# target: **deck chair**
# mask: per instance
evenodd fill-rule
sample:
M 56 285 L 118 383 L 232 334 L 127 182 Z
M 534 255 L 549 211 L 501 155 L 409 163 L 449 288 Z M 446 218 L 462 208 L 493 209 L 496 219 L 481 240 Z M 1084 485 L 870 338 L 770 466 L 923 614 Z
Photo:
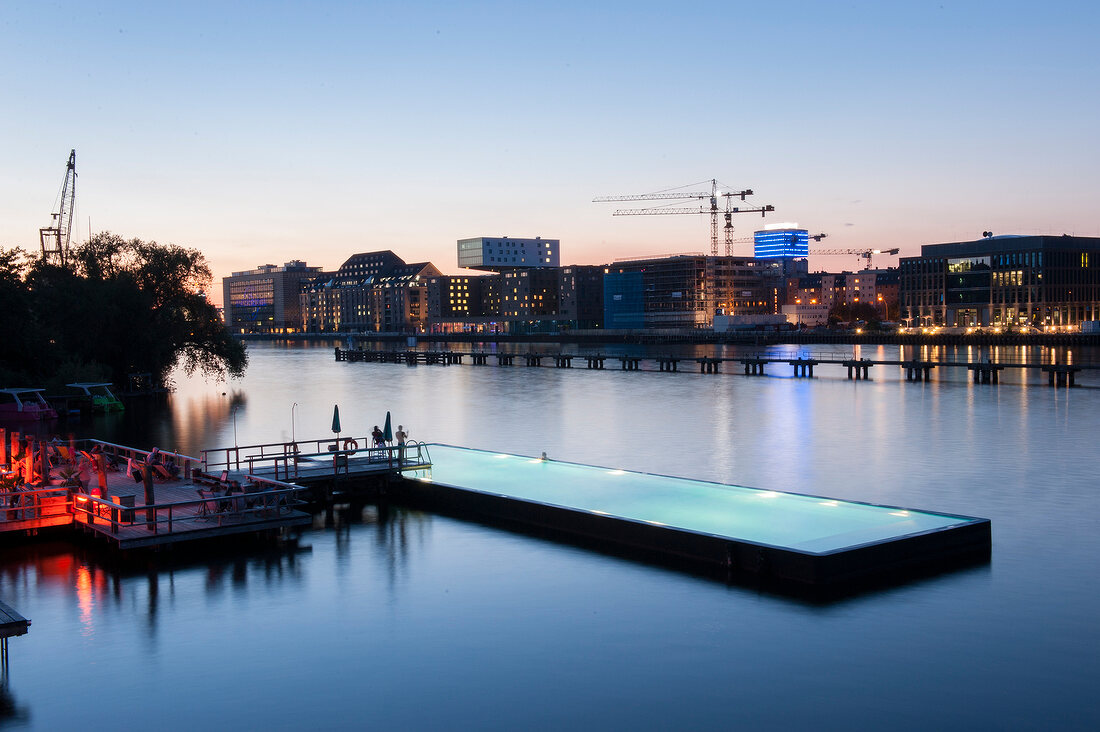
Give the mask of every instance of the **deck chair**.
M 154 478 L 164 481 L 171 481 L 176 479 L 164 464 L 157 463 L 153 463 L 151 466 L 154 474 Z
M 126 475 L 132 478 L 136 483 L 143 483 L 143 475 L 140 464 L 136 462 L 131 458 L 127 458 L 127 462 Z
M 218 511 L 217 501 L 213 500 L 215 497 L 214 492 L 201 488 L 196 490 L 202 502 L 199 505 L 199 517 L 210 517 Z

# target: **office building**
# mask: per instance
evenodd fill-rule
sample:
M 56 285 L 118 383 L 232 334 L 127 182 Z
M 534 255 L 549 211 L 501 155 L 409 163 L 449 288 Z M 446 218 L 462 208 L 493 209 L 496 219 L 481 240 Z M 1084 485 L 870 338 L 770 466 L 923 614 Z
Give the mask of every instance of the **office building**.
M 984 327 L 1026 327 L 1031 328 L 1076 327 L 1083 321 L 1100 319 L 1100 238 L 1065 236 L 995 236 L 972 241 L 924 245 L 919 256 L 900 259 L 899 297 L 902 321 L 913 326 Z
M 225 323 L 230 332 L 239 334 L 252 333 L 276 334 L 298 332 L 302 326 L 301 304 L 299 294 L 300 283 L 317 276 L 322 267 L 308 267 L 304 261 L 294 260 L 280 266 L 265 264 L 252 270 L 235 272 L 230 276 L 223 278 L 223 310 Z
M 538 237 L 531 239 L 503 236 L 505 237 L 479 237 L 460 240 L 457 242 L 458 266 L 462 268 L 501 272 L 519 268 L 550 268 L 559 266 L 560 256 L 559 240 Z
M 423 327 L 427 318 L 426 284 L 429 278 L 440 275 L 440 271 L 428 262 L 408 264 L 390 250 L 354 254 L 335 272 L 321 273 L 301 283 L 299 295 L 303 329 L 309 332 L 395 332 L 416 331 Z
M 779 314 L 786 297 L 787 272 L 806 268 L 804 260 L 764 259 L 686 254 L 655 258 L 618 261 L 606 268 L 604 279 L 604 319 L 606 328 L 704 328 L 712 326 L 714 315 L 729 316 Z
M 754 232 L 754 256 L 758 258 L 770 258 L 777 257 L 792 258 L 799 257 L 804 258 L 808 256 L 809 248 L 809 236 L 808 231 L 789 224 L 768 225 L 762 230 Z

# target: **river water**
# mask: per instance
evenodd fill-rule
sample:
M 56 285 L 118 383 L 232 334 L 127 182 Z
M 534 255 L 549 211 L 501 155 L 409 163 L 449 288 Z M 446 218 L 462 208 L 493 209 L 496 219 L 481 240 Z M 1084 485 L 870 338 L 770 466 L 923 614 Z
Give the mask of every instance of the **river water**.
M 789 367 L 773 367 L 768 377 L 674 373 L 573 369 L 335 363 L 330 345 L 252 344 L 247 377 L 227 385 L 182 377 L 167 406 L 136 410 L 81 426 L 85 434 L 195 454 L 204 447 L 329 437 L 333 405 L 339 403 L 343 434 L 362 437 L 389 412 L 417 439 L 688 477 L 991 518 L 994 533 L 990 563 L 825 603 L 811 603 L 454 518 L 397 509 L 338 513 L 332 526 L 319 517 L 294 550 L 225 555 L 188 554 L 174 562 L 133 567 L 85 545 L 57 542 L 1 550 L 0 597 L 34 621 L 29 635 L 10 640 L 11 663 L 0 724 L 34 729 L 209 728 L 552 729 L 1100 728 L 1095 686 L 1100 676 L 1100 500 L 1096 476 L 1100 391 L 1088 371 L 1076 389 L 1050 388 L 1039 375 L 1007 374 L 999 386 L 972 384 L 965 370 L 938 369 L 930 382 L 907 382 L 898 367 L 874 367 L 868 382 L 848 381 L 840 366 L 818 367 L 813 380 L 791 378 Z M 1054 358 L 1046 353 L 1015 351 L 990 354 L 1007 362 Z M 861 348 L 863 358 L 897 358 L 898 347 Z M 775 349 L 830 356 L 837 347 Z M 1091 354 L 1056 354 L 1087 363 Z

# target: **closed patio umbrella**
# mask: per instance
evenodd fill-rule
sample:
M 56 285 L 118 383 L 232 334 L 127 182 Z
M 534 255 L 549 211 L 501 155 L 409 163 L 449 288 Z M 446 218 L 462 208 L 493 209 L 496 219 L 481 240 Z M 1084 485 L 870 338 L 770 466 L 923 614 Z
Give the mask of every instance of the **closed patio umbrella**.
M 391 425 L 391 416 L 389 411 L 387 411 L 383 431 L 383 437 L 385 442 L 389 443 L 393 441 L 393 435 Z
M 333 432 L 337 434 L 337 440 L 339 440 L 339 434 L 342 430 L 341 431 L 341 426 L 339 413 L 339 409 L 338 405 L 334 405 L 334 409 L 331 428 Z

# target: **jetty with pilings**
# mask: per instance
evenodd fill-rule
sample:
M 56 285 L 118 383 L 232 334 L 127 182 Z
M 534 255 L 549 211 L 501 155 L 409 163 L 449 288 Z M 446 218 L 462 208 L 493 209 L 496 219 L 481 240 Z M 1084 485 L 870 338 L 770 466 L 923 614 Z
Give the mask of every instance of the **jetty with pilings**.
M 789 355 L 763 353 L 745 356 L 685 356 L 670 354 L 645 357 L 599 353 L 576 354 L 535 352 L 529 353 L 436 351 L 432 350 L 377 350 L 335 347 L 335 361 L 416 365 L 461 365 L 469 361 L 471 365 L 509 367 L 521 363 L 530 368 L 547 367 L 573 369 L 575 360 L 581 370 L 605 370 L 606 364 L 618 362 L 620 371 L 690 372 L 693 363 L 701 374 L 721 374 L 725 364 L 731 366 L 729 373 L 742 369 L 745 376 L 766 376 L 771 368 L 790 367 L 795 378 L 815 378 L 814 367 L 838 366 L 846 370 L 848 380 L 869 381 L 872 367 L 896 367 L 903 371 L 907 382 L 928 382 L 935 369 L 967 369 L 974 383 L 999 384 L 1001 372 L 1007 370 L 1032 371 L 1046 375 L 1048 384 L 1053 387 L 1072 387 L 1076 385 L 1076 375 L 1083 371 L 1100 371 L 1100 363 L 1003 363 L 985 359 L 958 361 L 920 359 L 873 359 L 844 354 L 814 355 L 804 353 Z M 642 368 L 647 361 L 650 367 Z
M 376 479 L 394 475 L 404 467 L 431 466 L 423 443 L 367 447 L 366 438 L 323 439 L 297 443 L 276 443 L 208 449 L 199 457 L 155 449 L 148 451 L 94 439 L 37 441 L 32 437 L 0 429 L 0 534 L 33 535 L 48 529 L 67 527 L 121 550 L 139 549 L 237 534 L 275 534 L 312 522 L 312 514 L 302 509 L 313 503 L 356 492 Z
M 6 676 L 9 664 L 8 655 L 8 638 L 24 635 L 28 632 L 31 621 L 3 602 L 0 602 L 0 672 Z

